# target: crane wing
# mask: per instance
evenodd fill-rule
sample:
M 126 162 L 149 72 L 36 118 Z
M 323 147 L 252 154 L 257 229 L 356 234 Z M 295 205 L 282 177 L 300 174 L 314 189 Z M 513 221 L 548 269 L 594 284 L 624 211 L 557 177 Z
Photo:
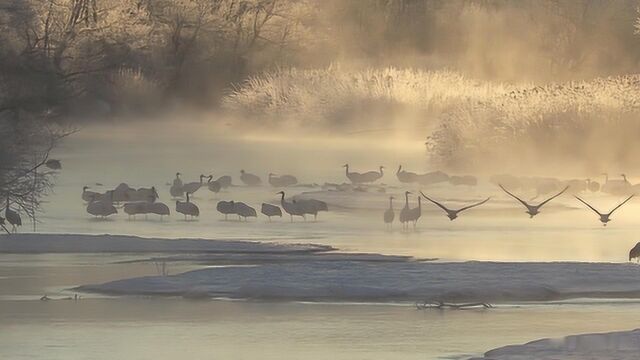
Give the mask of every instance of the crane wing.
M 635 194 L 628 197 L 628 198 L 618 205 L 612 210 L 607 214 L 610 215 L 619 208 L 627 202 L 632 198 L 636 195 Z
M 428 197 L 421 192 L 423 191 L 420 191 L 420 194 L 425 198 L 436 205 L 442 209 L 446 212 L 448 213 L 450 210 L 445 207 L 445 206 L 438 202 Z
M 566 186 L 564 189 L 555 195 L 549 198 L 538 205 L 538 208 L 542 207 L 544 205 L 550 201 L 563 194 L 569 187 L 570 186 Z
M 604 215 L 602 214 L 596 209 L 580 198 L 578 196 L 574 196 L 574 197 L 587 206 L 596 213 L 600 216 Z
M 526 207 L 529 208 L 530 205 L 515 195 L 510 192 L 504 187 L 500 184 L 499 183 L 499 187 L 505 192 L 509 195 L 514 198 L 521 203 Z
M 490 197 L 488 197 L 488 198 L 480 202 L 464 207 L 458 210 L 457 211 L 457 212 L 461 212 L 468 209 L 479 206 L 485 203 L 490 200 Z

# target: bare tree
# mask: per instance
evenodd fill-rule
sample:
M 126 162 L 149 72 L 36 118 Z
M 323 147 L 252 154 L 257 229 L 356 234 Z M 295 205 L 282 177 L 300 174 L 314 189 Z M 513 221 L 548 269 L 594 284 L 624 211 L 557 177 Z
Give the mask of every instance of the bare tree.
M 40 118 L 31 118 L 16 122 L 0 117 L 0 138 L 4 139 L 0 143 L 0 199 L 3 207 L 8 202 L 17 210 L 31 218 L 34 224 L 36 223 L 36 214 L 41 208 L 41 200 L 50 190 L 53 184 L 52 178 L 56 171 L 50 168 L 57 168 L 57 162 L 50 158 L 50 153 L 62 138 L 72 133 L 72 130 L 64 130 L 49 125 Z

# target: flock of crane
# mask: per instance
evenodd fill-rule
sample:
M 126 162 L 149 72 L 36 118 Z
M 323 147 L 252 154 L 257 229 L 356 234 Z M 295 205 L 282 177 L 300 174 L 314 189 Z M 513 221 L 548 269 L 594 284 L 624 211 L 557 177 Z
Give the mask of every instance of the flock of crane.
M 87 202 L 86 212 L 96 217 L 104 218 L 118 213 L 117 205 L 122 204 L 123 211 L 130 217 L 138 215 L 147 215 L 151 214 L 160 215 L 161 219 L 166 215 L 170 215 L 170 210 L 167 205 L 157 200 L 159 196 L 155 187 L 134 189 L 122 182 L 114 189 L 102 193 L 91 191 L 85 186 L 82 193 L 82 199 Z M 170 186 L 170 194 L 175 200 L 175 211 L 184 215 L 185 220 L 199 217 L 200 209 L 191 199 L 192 195 L 205 186 L 214 194 L 232 186 L 232 178 L 226 175 L 214 180 L 212 175 L 199 175 L 199 181 L 184 183 L 181 178 L 179 171 Z M 325 202 L 315 199 L 302 199 L 286 200 L 284 191 L 277 192 L 281 197 L 280 206 L 263 202 L 260 210 L 270 221 L 273 216 L 283 217 L 282 209 L 290 215 L 292 223 L 294 215 L 306 219 L 306 215 L 313 215 L 315 220 L 320 212 L 329 210 Z M 239 220 L 246 220 L 251 217 L 257 217 L 256 209 L 243 202 L 235 201 L 219 201 L 216 206 L 217 211 L 224 215 L 226 221 L 229 215 L 237 215 Z M 273 187 L 285 187 L 297 184 L 297 178 L 291 175 L 285 175 L 279 176 L 270 172 L 268 180 Z M 240 180 L 247 186 L 259 186 L 262 182 L 259 176 L 240 170 Z M 187 197 L 185 201 L 177 198 Z
M 631 199 L 640 185 L 632 185 L 623 174 L 621 180 L 610 180 L 607 174 L 603 185 L 589 179 L 560 180 L 552 178 L 537 178 L 517 177 L 510 175 L 496 175 L 491 177 L 490 181 L 498 186 L 501 190 L 524 206 L 528 215 L 532 218 L 538 214 L 543 206 L 568 191 L 579 201 L 597 214 L 602 224 L 606 226 L 614 212 Z M 114 189 L 104 193 L 90 192 L 86 186 L 83 190 L 82 197 L 87 203 L 87 213 L 96 216 L 105 217 L 118 213 L 115 204 L 123 203 L 123 211 L 130 216 L 154 214 L 162 216 L 171 214 L 167 204 L 157 201 L 159 197 L 155 187 L 134 189 L 123 183 Z M 200 216 L 200 209 L 192 200 L 192 195 L 204 187 L 215 194 L 232 186 L 232 178 L 227 175 L 215 179 L 212 175 L 200 175 L 198 181 L 183 183 L 179 171 L 170 185 L 170 195 L 175 198 L 186 198 L 186 200 L 175 199 L 175 211 L 191 219 Z M 283 217 L 283 211 L 289 215 L 292 222 L 295 215 L 304 218 L 308 215 L 313 215 L 315 219 L 320 211 L 328 211 L 327 203 L 314 199 L 300 199 L 286 200 L 284 191 L 280 191 L 280 204 L 261 203 L 260 212 L 270 219 L 275 216 Z M 412 193 L 406 190 L 404 207 L 400 210 L 398 219 L 406 230 L 411 223 L 415 227 L 422 214 L 422 199 L 425 199 L 444 211 L 445 215 L 451 220 L 457 219 L 462 212 L 482 205 L 488 202 L 490 198 L 459 208 L 453 209 L 419 191 L 417 207 L 411 208 L 409 204 L 409 197 Z M 430 185 L 447 182 L 453 185 L 475 186 L 479 181 L 473 176 L 451 176 L 441 171 L 436 171 L 420 174 L 404 170 L 399 166 L 395 175 L 401 183 L 413 183 L 421 185 Z M 585 191 L 595 192 L 600 191 L 614 195 L 629 195 L 625 200 L 608 212 L 601 212 L 577 195 Z M 227 220 L 229 215 L 237 215 L 239 220 L 246 220 L 251 217 L 257 217 L 256 209 L 242 202 L 236 201 L 218 201 L 216 208 Z M 350 171 L 349 164 L 344 164 L 345 175 L 352 185 L 359 186 L 376 182 L 384 176 L 384 166 L 379 166 L 378 171 L 358 172 Z M 267 176 L 269 184 L 277 189 L 295 185 L 299 182 L 296 177 L 291 175 L 278 175 L 271 173 Z M 258 186 L 263 183 L 259 176 L 240 170 L 240 181 L 247 186 Z M 384 212 L 384 222 L 390 226 L 396 219 L 392 195 L 389 199 L 389 206 Z M 518 190 L 528 191 L 534 190 L 536 195 L 532 200 L 525 200 L 513 193 Z M 535 203 L 531 202 L 542 195 L 546 195 L 554 193 L 542 201 Z
M 579 201 L 597 214 L 601 223 L 606 227 L 613 213 L 634 197 L 634 193 L 640 190 L 640 184 L 631 184 L 623 173 L 621 180 L 611 180 L 606 173 L 604 184 L 588 179 L 559 180 L 552 178 L 540 178 L 518 177 L 511 175 L 494 175 L 489 180 L 526 208 L 526 213 L 532 218 L 538 214 L 543 206 L 568 191 Z M 159 215 L 161 219 L 171 213 L 169 206 L 159 201 L 159 196 L 155 187 L 133 189 L 124 182 L 115 188 L 103 193 L 91 191 L 86 185 L 83 189 L 82 198 L 87 204 L 86 212 L 96 217 L 104 218 L 118 213 L 118 205 L 130 217 L 153 214 Z M 184 183 L 181 178 L 182 173 L 176 173 L 169 192 L 175 200 L 175 211 L 183 215 L 185 219 L 198 217 L 200 213 L 199 207 L 192 200 L 192 195 L 203 187 L 214 193 L 233 186 L 231 176 L 226 175 L 214 180 L 212 175 L 200 175 L 198 181 Z M 262 203 L 259 211 L 271 221 L 273 216 L 282 217 L 284 212 L 288 214 L 293 222 L 294 217 L 301 217 L 306 220 L 307 215 L 313 215 L 315 220 L 319 212 L 328 211 L 327 202 L 315 199 L 285 199 L 285 191 L 280 191 L 280 204 Z M 462 212 L 482 205 L 488 202 L 490 198 L 456 209 L 450 208 L 420 191 L 417 207 L 411 208 L 409 202 L 410 191 L 405 191 L 405 205 L 400 211 L 398 219 L 406 230 L 411 223 L 415 227 L 422 214 L 422 197 L 444 211 L 445 215 L 452 221 L 459 217 Z M 447 182 L 453 185 L 477 186 L 478 180 L 473 176 L 452 176 L 440 171 L 436 171 L 420 174 L 403 170 L 400 165 L 396 172 L 397 179 L 402 183 L 413 183 L 421 185 L 430 185 Z M 625 195 L 627 198 L 608 212 L 602 212 L 577 195 L 586 191 L 601 192 L 617 196 Z M 239 220 L 246 220 L 251 217 L 257 217 L 256 209 L 242 202 L 236 201 L 218 201 L 216 208 L 227 220 L 229 215 L 237 215 Z M 384 176 L 384 167 L 380 166 L 378 170 L 361 173 L 350 171 L 349 164 L 344 164 L 345 176 L 351 182 L 351 186 L 360 186 L 376 182 Z M 0 226 L 9 233 L 5 221 L 12 226 L 11 232 L 16 232 L 22 222 L 19 214 L 10 208 L 8 197 L 4 217 L 0 216 Z M 284 188 L 298 184 L 297 177 L 290 175 L 278 175 L 271 173 L 267 176 L 269 184 L 275 188 Z M 240 181 L 247 186 L 258 186 L 263 183 L 259 176 L 240 170 Z M 384 222 L 390 227 L 396 218 L 393 204 L 394 196 L 389 197 L 389 206 L 384 212 Z M 517 190 L 526 191 L 535 190 L 535 197 L 528 201 L 514 194 Z M 534 204 L 531 202 L 542 195 L 552 194 L 541 202 Z M 338 184 L 337 190 L 344 189 Z
M 572 192 L 575 198 L 599 216 L 599 220 L 605 227 L 610 220 L 612 214 L 635 196 L 635 192 L 640 190 L 640 184 L 633 185 L 627 180 L 626 175 L 622 174 L 622 180 L 610 180 L 607 173 L 605 177 L 605 182 L 602 186 L 597 182 L 590 179 L 581 180 L 577 179 L 565 181 L 552 178 L 537 178 L 517 177 L 510 175 L 496 175 L 491 177 L 490 181 L 498 186 L 509 196 L 515 199 L 526 208 L 526 213 L 532 218 L 540 213 L 540 209 L 546 204 L 568 191 Z M 409 207 L 409 191 L 405 191 L 405 204 L 399 215 L 399 220 L 405 229 L 412 223 L 415 227 L 422 214 L 422 208 L 421 201 L 422 197 L 439 207 L 451 221 L 455 220 L 461 212 L 487 203 L 491 197 L 458 209 L 451 209 L 439 202 L 427 196 L 421 190 L 418 199 L 418 206 L 414 208 Z M 432 184 L 447 181 L 455 185 L 474 185 L 478 183 L 474 176 L 462 176 L 453 181 L 447 174 L 439 171 L 423 174 L 419 174 L 403 171 L 400 165 L 396 174 L 401 182 L 410 183 L 414 182 L 422 184 L 426 182 Z M 578 196 L 578 194 L 587 190 L 593 192 L 601 191 L 616 196 L 624 195 L 629 196 L 608 212 L 602 212 Z M 511 189 L 536 190 L 535 198 L 553 191 L 559 191 L 551 196 L 536 204 L 524 200 L 507 189 L 503 184 L 507 184 Z M 357 173 L 350 173 L 346 164 L 347 170 L 347 178 L 365 180 L 382 178 L 382 166 L 379 172 Z M 389 206 L 385 211 L 383 217 L 385 223 L 390 227 L 395 219 L 395 211 L 393 207 L 394 196 L 390 196 L 389 201 Z M 379 178 L 375 178 L 373 174 L 378 174 Z

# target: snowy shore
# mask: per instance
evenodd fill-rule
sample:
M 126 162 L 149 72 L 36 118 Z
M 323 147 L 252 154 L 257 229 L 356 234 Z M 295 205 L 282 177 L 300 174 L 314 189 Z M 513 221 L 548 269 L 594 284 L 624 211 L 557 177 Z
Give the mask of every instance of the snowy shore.
M 80 286 L 77 290 L 110 294 L 135 295 L 164 295 L 194 297 L 218 297 L 285 300 L 326 301 L 443 301 L 458 302 L 477 301 L 499 303 L 559 300 L 577 298 L 640 298 L 640 267 L 632 264 L 590 263 L 506 263 L 484 262 L 446 263 L 412 261 L 395 261 L 379 262 L 357 261 L 357 253 L 352 258 L 346 257 L 338 261 L 323 261 L 311 258 L 299 262 L 285 263 L 268 263 L 247 267 L 238 266 L 205 268 L 171 276 L 155 276 L 126 279 L 100 284 Z
M 334 250 L 331 246 L 312 244 L 284 244 L 265 242 L 229 240 L 183 239 L 166 239 L 150 238 L 122 235 L 44 234 L 27 234 L 0 235 L 0 253 L 200 253 L 233 253 L 256 254 L 294 254 L 324 252 Z
M 470 360 L 588 360 L 592 359 L 605 360 L 630 360 L 639 358 L 640 348 L 640 329 L 635 330 L 596 334 L 585 334 L 569 336 L 558 339 L 543 339 L 520 345 L 512 345 L 499 348 L 489 351 L 480 358 L 475 358 Z

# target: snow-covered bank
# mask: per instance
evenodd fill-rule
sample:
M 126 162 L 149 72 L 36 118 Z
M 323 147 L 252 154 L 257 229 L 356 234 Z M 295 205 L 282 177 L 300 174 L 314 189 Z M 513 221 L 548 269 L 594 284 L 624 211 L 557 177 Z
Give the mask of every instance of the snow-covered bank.
M 640 298 L 640 267 L 632 264 L 588 263 L 497 263 L 487 262 L 441 263 L 411 261 L 395 262 L 375 262 L 345 261 L 313 261 L 267 264 L 249 267 L 209 268 L 166 277 L 158 276 L 125 279 L 102 284 L 81 286 L 78 290 L 114 294 L 169 295 L 185 296 L 246 298 L 250 299 L 376 301 L 386 300 L 405 301 L 425 300 L 502 302 L 545 301 L 573 298 Z
M 0 253 L 236 253 L 259 254 L 272 253 L 281 254 L 325 252 L 335 249 L 329 246 L 312 244 L 283 244 L 264 242 L 228 240 L 186 239 L 162 239 L 120 235 L 92 235 L 70 234 L 16 234 L 0 236 Z
M 591 359 L 608 360 L 634 360 L 640 358 L 640 328 L 632 331 L 625 331 L 597 334 L 586 334 L 570 336 L 559 339 L 544 339 L 531 342 L 521 345 L 506 346 L 489 351 L 481 358 L 471 360 L 579 360 Z
M 314 261 L 318 262 L 327 261 L 331 262 L 350 261 L 379 262 L 393 262 L 412 261 L 416 259 L 408 256 L 387 255 L 371 253 L 311 252 L 296 252 L 250 253 L 246 252 L 244 253 L 217 253 L 195 254 L 185 254 L 138 259 L 125 261 L 128 263 L 153 262 L 186 262 L 207 265 L 233 264 L 234 265 L 272 263 L 285 263 Z M 438 259 L 420 259 L 420 261 L 433 261 Z

